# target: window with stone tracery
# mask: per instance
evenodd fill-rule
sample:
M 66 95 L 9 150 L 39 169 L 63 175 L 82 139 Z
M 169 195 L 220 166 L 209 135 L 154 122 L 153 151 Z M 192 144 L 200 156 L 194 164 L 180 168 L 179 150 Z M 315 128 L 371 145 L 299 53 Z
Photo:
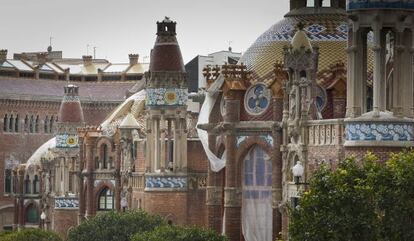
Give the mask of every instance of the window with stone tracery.
M 11 132 L 9 133 L 18 132 L 19 130 L 19 115 L 9 114 L 5 114 L 3 121 L 3 131 L 6 132 Z
M 40 183 L 38 176 L 39 175 L 35 175 L 33 182 L 33 192 L 34 194 L 38 194 L 40 190 L 39 191 L 40 187 L 39 185 Z
M 26 177 L 24 181 L 24 190 L 25 192 L 23 193 L 27 194 L 31 194 L 31 182 L 29 176 L 30 175 L 26 175 Z
M 108 188 L 106 187 L 100 192 L 99 197 L 98 210 L 103 210 L 101 211 L 108 210 L 113 210 L 114 208 L 114 199 L 113 192 Z
M 5 169 L 5 187 L 4 192 L 7 193 L 11 193 L 12 191 L 12 170 L 10 169 Z

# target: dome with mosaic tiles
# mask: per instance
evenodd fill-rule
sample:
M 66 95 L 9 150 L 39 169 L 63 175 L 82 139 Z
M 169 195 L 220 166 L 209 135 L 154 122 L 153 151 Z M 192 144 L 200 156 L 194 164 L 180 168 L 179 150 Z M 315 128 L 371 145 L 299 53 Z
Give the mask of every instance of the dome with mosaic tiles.
M 270 84 L 274 79 L 274 64 L 282 62 L 283 58 L 283 47 L 289 45 L 297 29 L 297 25 L 300 23 L 304 25 L 304 29 L 313 46 L 319 46 L 320 56 L 319 54 L 318 81 L 320 81 L 325 72 L 331 68 L 331 66 L 340 63 L 346 63 L 347 57 L 346 51 L 347 43 L 347 31 L 348 31 L 344 6 L 337 7 L 323 7 L 319 8 L 311 7 L 305 7 L 298 9 L 293 9 L 286 15 L 284 19 L 272 26 L 257 39 L 245 53 L 241 58 L 240 62 L 246 65 L 249 70 L 252 71 L 252 76 L 254 80 Z

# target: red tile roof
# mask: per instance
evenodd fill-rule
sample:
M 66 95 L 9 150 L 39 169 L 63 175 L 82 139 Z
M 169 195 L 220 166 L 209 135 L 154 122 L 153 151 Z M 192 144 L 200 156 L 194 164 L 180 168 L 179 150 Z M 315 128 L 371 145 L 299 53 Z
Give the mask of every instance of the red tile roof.
M 63 95 L 63 87 L 69 83 L 65 81 L 37 79 L 25 79 L 9 77 L 0 77 L 0 99 L 5 99 L 10 98 L 14 99 L 55 100 L 61 102 Z M 82 102 L 93 102 L 97 101 L 114 102 L 123 101 L 128 90 L 137 83 L 134 81 L 125 82 L 115 81 L 109 82 L 74 82 L 75 85 L 79 86 L 79 95 Z

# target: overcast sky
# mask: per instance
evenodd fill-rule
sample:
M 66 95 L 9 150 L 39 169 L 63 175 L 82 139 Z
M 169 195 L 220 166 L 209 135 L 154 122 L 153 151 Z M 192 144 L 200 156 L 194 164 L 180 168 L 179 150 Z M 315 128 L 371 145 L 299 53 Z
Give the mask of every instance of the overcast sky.
M 141 58 L 148 55 L 155 41 L 156 22 L 161 20 L 166 16 L 177 22 L 177 37 L 186 63 L 198 54 L 205 55 L 212 52 L 227 49 L 230 41 L 234 52 L 245 52 L 258 36 L 283 17 L 288 10 L 289 0 L 138 0 L 0 0 L 0 8 L 2 19 L 0 26 L 0 49 L 9 49 L 9 59 L 14 52 L 44 51 L 49 44 L 49 37 L 53 36 L 52 45 L 54 50 L 62 50 L 65 57 L 79 57 L 86 54 L 89 43 L 89 54 L 93 53 L 92 46 L 96 46 L 96 58 L 108 58 L 112 62 L 128 62 L 128 53 L 138 53 Z

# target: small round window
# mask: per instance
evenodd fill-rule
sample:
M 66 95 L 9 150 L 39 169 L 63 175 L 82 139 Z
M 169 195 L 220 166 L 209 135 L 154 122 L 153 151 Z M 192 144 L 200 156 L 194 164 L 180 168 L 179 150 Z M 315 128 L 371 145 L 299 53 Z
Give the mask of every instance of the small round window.
M 264 113 L 266 111 L 270 104 L 271 96 L 270 90 L 264 85 L 260 83 L 258 83 L 248 88 L 245 95 L 244 102 L 245 108 L 248 113 L 252 115 L 260 115 Z

